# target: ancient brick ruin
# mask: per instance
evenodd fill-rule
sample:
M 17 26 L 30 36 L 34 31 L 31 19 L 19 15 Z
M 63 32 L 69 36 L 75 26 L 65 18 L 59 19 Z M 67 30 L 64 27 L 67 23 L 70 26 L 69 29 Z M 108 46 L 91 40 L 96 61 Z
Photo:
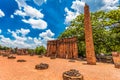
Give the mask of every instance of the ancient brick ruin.
M 77 40 L 77 38 L 75 37 L 71 38 L 66 38 L 58 40 L 52 40 L 47 42 L 47 56 L 53 56 L 61 58 L 70 58 L 68 59 L 73 58 L 77 58 L 78 56 Z
M 119 68 L 120 70 L 120 53 L 116 52 L 112 52 L 113 60 L 115 67 L 115 68 Z
M 17 49 L 16 52 L 18 55 L 27 55 L 28 54 L 28 50 L 26 49 Z
M 85 35 L 86 49 L 86 53 L 87 63 L 90 64 L 96 64 L 96 61 L 94 49 L 93 39 L 92 32 L 92 28 L 90 18 L 89 6 L 86 4 L 85 3 L 84 12 L 84 21 L 85 31 Z

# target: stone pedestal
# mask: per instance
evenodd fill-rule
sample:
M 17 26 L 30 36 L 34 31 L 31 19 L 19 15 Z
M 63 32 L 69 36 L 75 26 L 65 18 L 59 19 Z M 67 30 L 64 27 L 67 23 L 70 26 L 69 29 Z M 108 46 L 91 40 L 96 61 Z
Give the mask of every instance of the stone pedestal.
M 93 41 L 92 28 L 90 18 L 89 6 L 86 4 L 85 3 L 84 12 L 84 20 L 85 32 L 85 36 L 86 50 L 86 54 L 87 62 L 88 64 L 92 64 L 92 65 L 96 64 L 96 60 L 95 56 L 94 47 Z
M 69 70 L 71 71 L 67 71 L 63 73 L 63 80 L 84 80 L 83 77 L 83 75 L 78 72 L 80 71 L 73 69 Z
M 49 65 L 45 63 L 41 63 L 36 65 L 35 64 L 35 69 L 40 70 L 48 69 Z

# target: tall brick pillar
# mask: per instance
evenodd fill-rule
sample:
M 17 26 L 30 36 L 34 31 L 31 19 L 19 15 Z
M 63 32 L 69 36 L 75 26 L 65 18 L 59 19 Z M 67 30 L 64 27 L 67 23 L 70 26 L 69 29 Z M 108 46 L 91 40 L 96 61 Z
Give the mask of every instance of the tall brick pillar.
M 96 59 L 94 49 L 93 37 L 92 32 L 92 28 L 90 18 L 89 6 L 86 4 L 85 3 L 84 12 L 84 20 L 85 32 L 85 36 L 86 50 L 86 54 L 87 62 L 88 64 L 92 64 L 92 65 L 96 64 Z

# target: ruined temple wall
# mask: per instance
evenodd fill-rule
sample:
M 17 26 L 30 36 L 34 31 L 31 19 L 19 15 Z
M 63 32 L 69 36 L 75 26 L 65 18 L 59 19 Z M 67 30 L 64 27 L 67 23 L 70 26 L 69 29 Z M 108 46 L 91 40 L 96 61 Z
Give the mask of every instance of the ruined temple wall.
M 73 52 L 74 58 L 78 58 L 78 51 L 77 42 L 77 38 L 73 38 Z
M 54 53 L 56 54 L 56 57 L 63 58 L 77 58 L 78 56 L 77 42 L 77 38 L 75 37 L 73 38 L 68 38 L 57 40 L 48 41 L 47 44 L 47 55 L 50 56 Z

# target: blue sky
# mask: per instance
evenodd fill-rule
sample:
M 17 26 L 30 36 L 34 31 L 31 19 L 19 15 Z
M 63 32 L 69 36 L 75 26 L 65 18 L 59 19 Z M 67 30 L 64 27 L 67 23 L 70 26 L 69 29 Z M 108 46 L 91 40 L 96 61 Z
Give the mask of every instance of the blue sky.
M 78 15 L 82 13 L 83 13 L 83 8 L 85 3 L 87 3 L 90 7 L 90 11 L 92 12 L 100 10 L 104 10 L 107 11 L 117 9 L 120 2 L 119 0 L 0 0 L 0 45 L 6 46 L 14 48 L 16 47 L 21 48 L 34 48 L 37 46 L 43 45 L 46 46 L 47 39 L 48 40 L 53 40 L 57 38 L 66 28 L 69 24 L 71 20 L 72 20 Z

